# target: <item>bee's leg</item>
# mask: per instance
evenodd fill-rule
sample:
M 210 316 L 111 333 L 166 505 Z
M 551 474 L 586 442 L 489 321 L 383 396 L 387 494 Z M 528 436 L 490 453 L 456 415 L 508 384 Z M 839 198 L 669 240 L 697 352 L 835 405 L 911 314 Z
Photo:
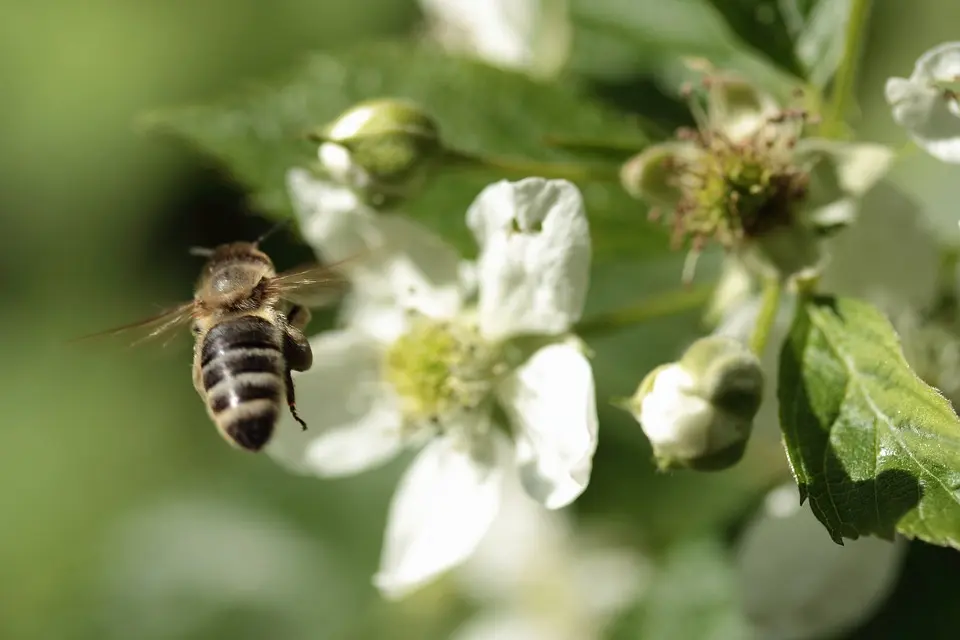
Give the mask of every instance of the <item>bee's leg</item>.
M 301 426 L 303 431 L 307 430 L 307 426 L 303 419 L 299 415 L 296 409 L 295 392 L 292 377 L 291 369 L 287 368 L 285 375 L 286 394 L 288 406 L 292 416 Z
M 301 330 L 301 326 L 306 323 L 303 317 L 305 313 L 309 320 L 310 312 L 304 307 L 294 307 L 283 324 L 283 356 L 286 360 L 289 367 L 295 371 L 305 371 L 313 365 L 313 352 L 310 348 L 310 342 Z M 300 327 L 296 325 L 302 323 Z
M 306 371 L 312 366 L 313 356 L 309 342 L 303 333 L 301 329 L 309 319 L 309 311 L 304 307 L 294 307 L 288 315 L 283 325 L 284 336 L 283 341 L 283 354 L 287 364 L 285 375 L 286 394 L 289 410 L 296 421 L 306 430 L 306 424 L 300 417 L 296 410 L 295 393 L 292 377 L 292 371 Z
M 308 307 L 297 305 L 293 305 L 287 314 L 287 323 L 292 327 L 301 331 L 304 329 L 311 319 L 311 313 Z

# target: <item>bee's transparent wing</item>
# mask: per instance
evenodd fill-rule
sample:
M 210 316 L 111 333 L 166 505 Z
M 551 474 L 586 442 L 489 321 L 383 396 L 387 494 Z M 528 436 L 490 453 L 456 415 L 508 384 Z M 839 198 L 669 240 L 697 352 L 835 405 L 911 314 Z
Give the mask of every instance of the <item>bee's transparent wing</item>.
M 173 330 L 182 327 L 193 319 L 194 303 L 190 301 L 164 310 L 153 316 L 124 325 L 76 338 L 71 342 L 75 342 L 115 335 L 143 332 L 141 336 L 131 344 L 135 345 L 150 339 L 156 338 Z
M 301 306 L 312 308 L 324 307 L 334 303 L 346 292 L 349 284 L 345 277 L 338 272 L 335 265 L 327 266 L 315 264 L 279 274 L 271 283 L 280 297 Z

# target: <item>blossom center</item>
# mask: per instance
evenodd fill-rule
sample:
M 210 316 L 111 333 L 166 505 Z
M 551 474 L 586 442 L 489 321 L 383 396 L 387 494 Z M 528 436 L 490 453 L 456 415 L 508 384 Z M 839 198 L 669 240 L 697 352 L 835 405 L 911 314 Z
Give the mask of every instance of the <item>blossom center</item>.
M 405 418 L 411 423 L 440 422 L 460 412 L 476 410 L 490 398 L 499 368 L 499 349 L 482 338 L 475 324 L 461 319 L 439 320 L 423 317 L 415 319 L 410 329 L 390 347 L 385 358 L 384 375 L 400 397 Z
M 701 245 L 712 238 L 727 246 L 733 246 L 745 238 L 757 237 L 774 228 L 791 224 L 796 206 L 805 199 L 809 180 L 807 173 L 793 163 L 793 150 L 799 134 L 797 122 L 805 117 L 802 113 L 786 111 L 768 118 L 752 134 L 741 139 L 733 139 L 721 131 L 712 129 L 681 132 L 681 137 L 694 143 L 698 151 L 690 160 L 675 159 L 674 173 L 681 196 L 674 219 L 674 237 L 678 243 L 689 235 L 696 245 Z

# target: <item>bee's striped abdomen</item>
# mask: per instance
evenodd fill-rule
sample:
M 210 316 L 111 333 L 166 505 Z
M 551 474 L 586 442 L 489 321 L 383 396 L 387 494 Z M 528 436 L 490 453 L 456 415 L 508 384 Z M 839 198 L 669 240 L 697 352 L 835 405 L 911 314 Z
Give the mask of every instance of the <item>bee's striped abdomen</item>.
M 282 352 L 282 334 L 277 326 L 258 316 L 244 316 L 225 321 L 211 328 L 204 338 L 200 351 L 200 362 L 203 387 L 209 412 L 224 435 L 241 447 L 254 451 L 261 449 L 269 440 L 279 416 L 284 390 L 285 363 Z

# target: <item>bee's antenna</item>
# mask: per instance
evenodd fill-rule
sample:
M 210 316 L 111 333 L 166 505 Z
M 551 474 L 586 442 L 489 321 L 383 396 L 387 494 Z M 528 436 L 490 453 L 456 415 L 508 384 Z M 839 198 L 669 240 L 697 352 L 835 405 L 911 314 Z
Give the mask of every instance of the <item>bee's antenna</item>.
M 287 219 L 277 223 L 270 228 L 252 243 L 254 247 L 259 247 L 259 245 L 269 237 L 281 229 L 285 227 L 290 223 L 291 219 Z
M 189 250 L 189 254 L 194 256 L 205 257 L 211 257 L 215 251 L 209 248 L 203 247 L 191 247 Z

